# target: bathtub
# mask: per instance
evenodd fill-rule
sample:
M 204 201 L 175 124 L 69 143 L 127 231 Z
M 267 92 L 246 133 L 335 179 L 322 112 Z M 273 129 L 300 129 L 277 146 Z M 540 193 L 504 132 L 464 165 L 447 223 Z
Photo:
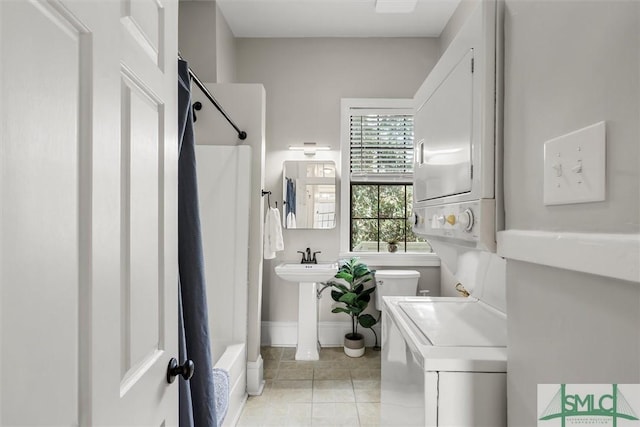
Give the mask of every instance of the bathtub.
M 230 376 L 230 385 L 229 408 L 223 423 L 223 427 L 230 426 L 235 426 L 240 416 L 247 398 L 246 385 L 246 349 L 244 343 L 235 343 L 227 346 L 222 355 L 214 364 L 215 368 L 223 369 L 229 372 Z

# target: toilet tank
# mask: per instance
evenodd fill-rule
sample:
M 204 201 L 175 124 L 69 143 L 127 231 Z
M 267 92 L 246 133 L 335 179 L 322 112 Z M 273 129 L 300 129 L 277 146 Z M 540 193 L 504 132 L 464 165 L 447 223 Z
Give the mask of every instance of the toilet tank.
M 413 270 L 377 270 L 375 273 L 376 284 L 375 299 L 375 308 L 380 311 L 382 310 L 382 296 L 416 296 L 418 287 L 418 281 L 420 277 L 420 272 Z

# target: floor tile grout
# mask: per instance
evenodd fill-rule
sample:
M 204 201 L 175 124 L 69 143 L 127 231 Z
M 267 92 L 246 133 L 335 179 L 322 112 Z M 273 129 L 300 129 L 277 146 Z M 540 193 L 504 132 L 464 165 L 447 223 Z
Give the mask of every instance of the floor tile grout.
M 269 367 L 269 379 L 262 396 L 252 396 L 249 404 L 245 408 L 238 424 L 240 426 L 255 426 L 268 424 L 305 425 L 324 425 L 344 423 L 346 418 L 350 425 L 362 426 L 366 420 L 367 426 L 377 424 L 378 420 L 374 415 L 374 422 L 361 415 L 362 408 L 367 407 L 374 411 L 379 411 L 379 396 L 371 395 L 368 381 L 379 383 L 380 353 L 368 348 L 364 358 L 352 359 L 347 357 L 340 348 L 325 348 L 321 350 L 320 360 L 313 362 L 300 362 L 293 359 L 294 350 L 286 348 L 263 347 L 262 351 L 264 360 Z M 322 390 L 331 390 L 329 381 L 348 381 L 350 393 L 342 393 L 343 387 L 333 389 L 336 395 L 342 394 L 341 398 L 331 399 L 331 392 L 326 393 Z M 324 416 L 314 417 L 315 410 L 330 404 L 334 411 L 328 418 Z M 301 370 L 299 374 L 293 373 L 291 379 L 281 379 L 282 371 L 287 365 Z M 342 365 L 348 376 L 338 378 L 330 373 L 336 364 Z M 306 405 L 311 412 L 301 418 L 295 418 L 295 411 Z M 298 401 L 303 390 L 307 390 L 302 381 L 310 385 L 309 394 Z M 355 381 L 361 381 L 358 395 L 367 402 L 358 402 Z M 329 371 L 328 378 L 320 375 L 320 371 L 325 369 Z M 262 409 L 265 413 L 260 413 L 262 403 L 266 406 Z M 275 413 L 279 418 L 268 417 Z M 293 362 L 289 364 L 283 365 L 283 362 Z M 354 371 L 358 373 L 354 379 Z M 286 414 L 284 420 L 281 414 Z M 341 409 L 344 413 L 337 413 Z M 294 387 L 288 389 L 287 385 Z M 329 401 L 323 402 L 328 397 Z M 376 374 L 371 373 L 375 370 Z

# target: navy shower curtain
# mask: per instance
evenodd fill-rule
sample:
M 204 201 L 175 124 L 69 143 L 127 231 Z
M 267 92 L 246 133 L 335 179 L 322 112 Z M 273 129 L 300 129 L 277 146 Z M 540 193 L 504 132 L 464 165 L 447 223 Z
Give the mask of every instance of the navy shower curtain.
M 195 364 L 195 373 L 188 383 L 180 378 L 180 427 L 217 427 L 211 355 L 208 324 L 208 314 L 199 210 L 196 175 L 195 144 L 192 115 L 190 89 L 190 81 L 187 62 L 178 60 L 179 126 L 178 223 L 180 308 L 180 363 L 190 358 Z

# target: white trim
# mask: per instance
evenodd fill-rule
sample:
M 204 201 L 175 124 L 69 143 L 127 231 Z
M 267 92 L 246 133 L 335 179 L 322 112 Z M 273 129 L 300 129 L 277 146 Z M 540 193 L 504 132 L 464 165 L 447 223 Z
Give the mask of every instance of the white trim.
M 240 401 L 238 406 L 238 410 L 234 412 L 231 412 L 231 407 L 230 407 L 224 420 L 223 421 L 222 427 L 236 426 L 240 419 L 243 411 L 248 399 L 248 395 L 243 390 L 243 395 Z
M 498 231 L 498 255 L 510 259 L 544 265 L 640 283 L 640 234 L 611 234 L 554 232 L 519 230 Z
M 261 346 L 296 346 L 297 342 L 297 322 L 261 321 Z
M 338 254 L 340 259 L 349 259 L 355 257 L 369 266 L 382 267 L 390 266 L 407 267 L 440 267 L 440 258 L 434 253 L 389 253 L 379 252 L 342 252 Z
M 261 331 L 262 343 L 260 344 L 264 346 L 287 347 L 295 347 L 297 343 L 297 322 L 277 321 L 263 321 Z M 318 341 L 322 347 L 343 347 L 344 334 L 351 332 L 351 324 L 347 321 L 323 321 L 318 323 Z M 375 345 L 375 338 L 373 333 L 365 328 L 359 327 L 357 331 L 365 336 L 365 345 L 369 347 Z M 373 326 L 378 336 L 378 345 L 381 345 L 380 323 Z
M 250 395 L 261 395 L 263 391 L 265 384 L 263 377 L 263 360 L 261 355 L 258 355 L 258 359 L 254 362 L 248 361 L 247 364 L 247 393 Z

